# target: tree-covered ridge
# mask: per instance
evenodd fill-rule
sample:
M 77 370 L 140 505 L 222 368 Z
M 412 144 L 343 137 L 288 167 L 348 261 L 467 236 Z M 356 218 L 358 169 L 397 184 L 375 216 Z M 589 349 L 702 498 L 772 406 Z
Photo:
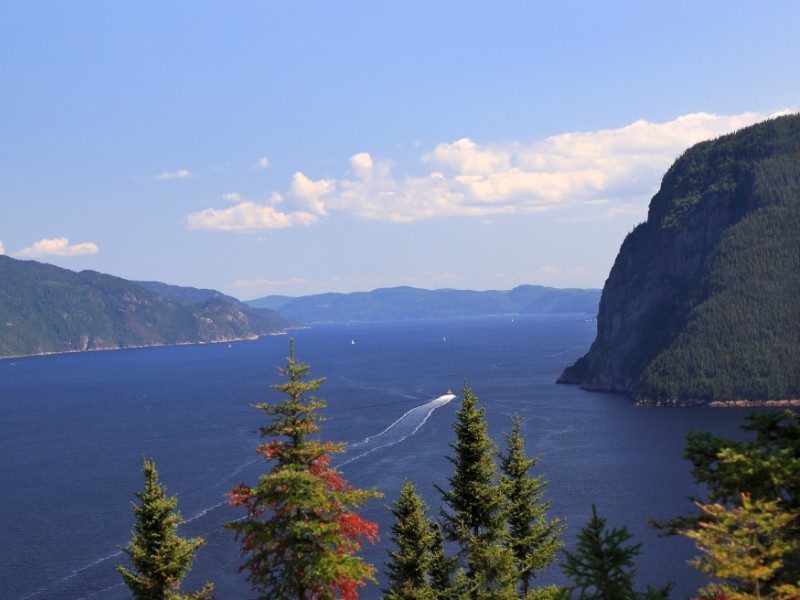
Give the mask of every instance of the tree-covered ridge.
M 0 255 L 0 357 L 62 352 L 244 339 L 281 331 L 297 323 L 271 311 L 255 311 L 240 303 L 233 304 L 220 295 L 211 297 L 200 303 L 185 303 L 169 301 L 133 282 L 92 271 L 75 272 L 35 261 L 21 261 Z
M 565 371 L 560 380 L 593 389 L 627 392 L 642 402 L 666 403 L 785 400 L 800 399 L 800 299 L 800 115 L 774 119 L 690 148 L 668 171 L 650 206 L 648 220 L 633 230 L 624 241 L 604 289 L 598 315 L 598 335 L 588 354 Z
M 691 311 L 685 327 L 642 373 L 639 392 L 643 397 L 685 399 L 788 399 L 800 397 L 800 244 L 800 202 L 793 205 L 769 207 L 756 213 L 730 229 L 710 259 L 710 271 L 706 280 L 707 298 Z
M 285 296 L 270 296 L 247 302 L 252 306 L 271 308 L 305 323 L 451 317 L 478 316 L 498 314 L 581 313 L 596 315 L 600 294 L 598 289 L 560 289 L 534 285 L 522 285 L 508 291 L 481 291 L 446 289 L 428 290 L 405 286 L 377 289 L 369 292 L 339 293 L 328 293 L 293 298 Z

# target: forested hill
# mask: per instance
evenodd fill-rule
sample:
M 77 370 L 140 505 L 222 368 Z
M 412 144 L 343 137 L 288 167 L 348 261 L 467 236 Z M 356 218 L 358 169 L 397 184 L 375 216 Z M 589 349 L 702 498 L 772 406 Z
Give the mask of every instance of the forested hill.
M 697 402 L 787 400 L 800 398 L 800 114 L 770 120 L 691 148 L 670 167 L 650 205 L 647 221 L 634 229 L 624 241 L 602 293 L 596 339 L 588 353 L 565 371 L 559 381 L 598 390 L 628 392 L 641 402 L 685 404 Z
M 212 290 L 195 290 L 166 285 L 161 291 L 167 296 L 181 294 L 193 295 L 193 301 L 177 301 L 168 299 L 133 282 L 92 271 L 75 272 L 39 262 L 18 260 L 0 255 L 0 357 L 158 345 L 239 340 L 279 332 L 298 323 L 273 311 L 256 310 Z
M 359 321 L 511 314 L 564 313 L 571 312 L 596 315 L 600 294 L 599 289 L 560 289 L 525 284 L 508 291 L 479 291 L 444 289 L 430 290 L 408 287 L 400 287 L 377 289 L 370 292 L 340 293 L 331 293 L 297 297 L 271 296 L 247 302 L 252 306 L 271 308 L 306 323 Z

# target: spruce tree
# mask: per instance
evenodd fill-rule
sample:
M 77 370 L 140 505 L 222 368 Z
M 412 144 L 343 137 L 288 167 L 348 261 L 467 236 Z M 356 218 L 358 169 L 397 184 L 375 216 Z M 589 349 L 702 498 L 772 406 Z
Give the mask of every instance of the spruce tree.
M 448 479 L 449 487 L 446 491 L 437 486 L 443 500 L 441 513 L 444 538 L 459 545 L 466 570 L 464 579 L 471 598 L 516 598 L 513 555 L 507 547 L 502 495 L 496 481 L 495 445 L 488 434 L 484 417 L 485 409 L 477 407 L 477 399 L 465 383 L 461 407 L 457 414 L 457 421 L 453 426 L 456 436 L 456 442 L 450 445 L 456 455 L 446 458 L 456 467 L 453 476 Z
M 396 550 L 389 552 L 390 560 L 386 565 L 389 587 L 384 591 L 386 600 L 435 600 L 436 597 L 429 581 L 433 557 L 434 533 L 431 528 L 430 520 L 427 516 L 427 508 L 411 482 L 405 480 L 402 487 L 399 500 L 394 502 L 394 508 L 390 509 L 395 519 L 390 538 Z
M 286 367 L 278 370 L 288 381 L 270 387 L 286 396 L 282 402 L 271 404 L 263 403 L 255 406 L 273 419 L 270 423 L 259 428 L 260 435 L 270 439 L 256 449 L 271 465 L 269 472 L 261 476 L 255 488 L 241 484 L 228 494 L 232 505 L 243 506 L 248 513 L 244 519 L 226 524 L 241 542 L 244 561 L 239 570 L 248 570 L 247 578 L 259 594 L 259 600 L 326 600 L 336 598 L 355 599 L 367 580 L 374 581 L 374 568 L 356 555 L 366 537 L 372 544 L 377 538 L 377 525 L 358 516 L 353 510 L 379 494 L 373 490 L 362 490 L 351 487 L 330 464 L 330 454 L 343 452 L 344 444 L 311 439 L 323 419 L 317 412 L 327 405 L 313 395 L 325 379 L 309 379 L 309 366 L 295 360 L 292 341 Z
M 606 519 L 598 516 L 595 505 L 592 505 L 592 517 L 578 535 L 578 543 L 574 554 L 564 550 L 566 561 L 562 568 L 574 584 L 565 588 L 564 597 L 569 598 L 574 591 L 579 591 L 578 600 L 637 600 L 641 598 L 649 600 L 667 599 L 672 585 L 668 584 L 659 590 L 649 588 L 645 594 L 636 593 L 633 588 L 633 578 L 635 571 L 633 560 L 640 552 L 641 543 L 627 544 L 633 537 L 625 527 L 606 530 Z
M 205 542 L 201 537 L 186 539 L 177 535 L 177 526 L 184 522 L 176 508 L 178 498 L 167 496 L 165 487 L 159 481 L 154 461 L 143 458 L 145 481 L 144 491 L 134 493 L 141 504 L 132 503 L 136 521 L 132 532 L 133 536 L 127 547 L 121 549 L 130 559 L 132 569 L 122 566 L 116 567 L 136 600 L 170 600 L 180 598 L 211 598 L 213 585 L 208 584 L 199 592 L 193 595 L 183 594 L 179 589 L 195 558 L 195 550 Z
M 458 562 L 458 557 L 450 557 L 446 555 L 444 547 L 444 539 L 439 523 L 431 523 L 431 529 L 432 539 L 431 552 L 430 575 L 430 584 L 437 600 L 448 600 L 456 595 L 453 585 L 452 577 Z
M 501 468 L 500 487 L 506 502 L 505 512 L 509 536 L 509 544 L 514 556 L 520 592 L 523 598 L 528 595 L 531 579 L 535 577 L 536 573 L 555 560 L 557 551 L 564 545 L 559 539 L 565 527 L 561 519 L 546 519 L 551 503 L 543 501 L 544 489 L 547 484 L 541 474 L 531 478 L 530 471 L 537 463 L 540 457 L 528 458 L 525 449 L 525 438 L 521 432 L 522 420 L 516 415 L 512 420 L 512 434 L 506 436 L 507 454 L 501 457 Z
M 634 558 L 639 554 L 641 544 L 625 545 L 633 537 L 625 528 L 606 531 L 606 519 L 598 516 L 595 505 L 592 505 L 592 517 L 579 533 L 577 547 L 574 553 L 564 552 L 566 560 L 563 570 L 571 579 L 574 585 L 566 587 L 570 591 L 579 590 L 579 600 L 593 599 L 616 600 L 625 600 L 637 597 L 633 590 Z

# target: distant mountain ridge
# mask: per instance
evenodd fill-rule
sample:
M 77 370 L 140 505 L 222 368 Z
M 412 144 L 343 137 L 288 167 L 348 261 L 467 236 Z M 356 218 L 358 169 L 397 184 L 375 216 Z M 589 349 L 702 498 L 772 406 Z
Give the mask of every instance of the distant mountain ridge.
M 17 260 L 0 254 L 0 357 L 161 345 L 229 341 L 254 338 L 263 335 L 282 332 L 298 323 L 273 311 L 253 309 L 235 299 L 210 290 L 198 290 L 150 282 L 141 284 L 93 271 L 75 272 L 39 262 Z
M 601 291 L 597 289 L 562 289 L 533 285 L 523 285 L 508 291 L 476 291 L 447 289 L 429 290 L 405 286 L 379 289 L 368 292 L 340 293 L 330 293 L 296 297 L 270 296 L 246 302 L 251 306 L 270 308 L 305 323 L 385 320 L 489 315 L 498 314 L 579 313 L 596 315 Z
M 670 167 L 650 205 L 648 218 L 625 238 L 602 293 L 596 338 L 587 354 L 563 372 L 559 382 L 579 384 L 587 389 L 629 393 L 642 404 L 745 403 L 800 400 L 800 114 L 770 120 L 691 148 Z

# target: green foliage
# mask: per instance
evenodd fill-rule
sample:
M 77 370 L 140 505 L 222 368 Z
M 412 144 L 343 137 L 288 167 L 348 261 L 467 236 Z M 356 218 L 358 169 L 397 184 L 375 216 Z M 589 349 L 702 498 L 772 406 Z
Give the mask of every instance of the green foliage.
M 159 481 L 154 461 L 144 459 L 145 491 L 134 493 L 141 504 L 132 503 L 136 520 L 131 541 L 122 551 L 129 556 L 132 567 L 118 566 L 118 570 L 136 600 L 176 600 L 180 598 L 206 599 L 212 597 L 213 585 L 207 584 L 201 591 L 194 594 L 183 594 L 179 589 L 194 560 L 196 549 L 205 542 L 202 538 L 185 539 L 177 535 L 177 525 L 183 522 L 180 515 L 176 510 L 177 500 L 175 496 L 167 497 L 165 488 Z
M 633 558 L 639 554 L 640 544 L 624 546 L 633 537 L 625 528 L 606 531 L 606 519 L 597 516 L 596 507 L 592 504 L 592 517 L 579 534 L 577 547 L 574 553 L 564 551 L 566 562 L 563 567 L 564 572 L 571 578 L 573 585 L 566 588 L 569 592 L 579 590 L 579 599 L 600 598 L 609 600 L 614 599 L 622 600 L 633 597 Z
M 800 114 L 770 120 L 688 149 L 669 169 L 651 202 L 647 221 L 635 228 L 624 241 L 605 286 L 599 312 L 597 337 L 588 354 L 566 370 L 559 381 L 581 384 L 591 389 L 630 392 L 637 400 L 674 403 L 705 403 L 713 400 L 734 401 L 792 400 L 800 398 L 800 257 Z
M 390 539 L 397 550 L 389 551 L 390 561 L 385 565 L 389 584 L 388 589 L 384 590 L 386 600 L 418 600 L 427 599 L 434 600 L 436 596 L 429 580 L 432 564 L 435 539 L 430 520 L 427 516 L 427 508 L 424 502 L 416 492 L 414 485 L 406 479 L 403 484 L 399 500 L 394 502 L 394 507 L 390 509 L 395 519 Z
M 293 323 L 279 316 L 266 317 L 252 313 L 242 304 L 234 304 L 220 297 L 211 297 L 200 303 L 185 304 L 168 301 L 132 282 L 91 271 L 77 273 L 50 265 L 0 256 L 0 357 L 46 353 L 104 349 L 239 339 L 280 331 Z
M 596 507 L 592 504 L 592 517 L 578 535 L 575 552 L 564 551 L 566 562 L 563 566 L 564 573 L 571 578 L 572 585 L 565 588 L 563 597 L 571 599 L 573 592 L 578 591 L 578 600 L 624 600 L 644 598 L 667 600 L 671 584 L 659 590 L 648 589 L 643 595 L 633 590 L 633 578 L 635 571 L 633 560 L 639 553 L 641 544 L 627 544 L 633 537 L 625 527 L 608 530 L 606 526 L 606 519 L 597 515 Z
M 514 590 L 515 573 L 513 553 L 506 543 L 507 535 L 505 527 L 504 499 L 496 481 L 495 445 L 488 434 L 484 417 L 485 409 L 476 405 L 478 400 L 465 384 L 461 407 L 457 414 L 457 420 L 453 427 L 457 439 L 451 446 L 455 456 L 446 458 L 454 465 L 455 472 L 448 480 L 450 487 L 446 490 L 436 486 L 442 495 L 443 505 L 440 512 L 444 537 L 459 546 L 466 570 L 462 583 L 469 591 L 470 598 L 516 598 Z
M 377 537 L 377 525 L 358 516 L 353 512 L 370 498 L 381 496 L 376 491 L 353 489 L 330 465 L 330 454 L 342 452 L 345 444 L 322 441 L 309 437 L 319 430 L 320 417 L 317 412 L 326 406 L 325 402 L 312 396 L 324 379 L 309 379 L 309 366 L 295 361 L 292 343 L 286 367 L 278 370 L 287 379 L 287 383 L 272 385 L 273 389 L 285 395 L 283 402 L 272 404 L 263 403 L 255 406 L 273 419 L 259 429 L 261 436 L 271 439 L 256 449 L 271 465 L 270 472 L 261 476 L 255 488 L 242 484 L 230 492 L 231 504 L 245 507 L 247 514 L 244 519 L 226 524 L 242 543 L 242 555 L 247 558 L 240 568 L 248 571 L 247 579 L 260 594 L 259 600 L 284 600 L 289 598 L 323 600 L 335 598 L 355 599 L 367 580 L 374 580 L 374 568 L 356 555 L 364 537 L 373 544 Z
M 525 438 L 522 434 L 522 419 L 515 417 L 512 421 L 512 434 L 506 436 L 507 454 L 502 456 L 501 465 L 500 490 L 505 500 L 505 518 L 508 525 L 509 545 L 514 555 L 521 596 L 526 597 L 530 589 L 530 582 L 537 572 L 555 560 L 557 551 L 564 545 L 559 539 L 565 527 L 561 519 L 547 520 L 547 513 L 550 509 L 550 502 L 543 501 L 544 489 L 547 484 L 540 475 L 531 478 L 530 473 L 540 457 L 528 458 L 525 449 Z
M 740 428 L 754 435 L 751 439 L 737 440 L 703 431 L 689 433 L 685 456 L 693 464 L 692 477 L 705 488 L 708 499 L 692 498 L 699 507 L 724 506 L 733 516 L 722 523 L 725 528 L 752 518 L 750 513 L 774 509 L 776 505 L 786 514 L 795 516 L 800 514 L 800 423 L 796 414 L 787 410 L 750 414 Z M 760 582 L 762 594 L 779 590 L 781 585 L 793 585 L 800 581 L 800 521 L 793 518 L 780 528 L 780 542 L 774 535 L 770 543 L 788 544 L 782 553 L 782 564 Z M 721 520 L 718 508 L 715 513 L 706 511 L 699 515 L 680 517 L 658 525 L 670 532 L 680 532 L 692 537 L 710 527 L 714 520 Z M 745 507 L 743 499 L 752 499 L 751 508 Z M 748 528 L 741 524 L 743 532 Z
M 785 206 L 770 206 L 750 216 L 728 230 L 710 259 L 705 294 L 708 298 L 691 309 L 683 331 L 645 368 L 640 381 L 640 394 L 646 397 L 686 400 L 741 399 L 790 399 L 800 397 L 800 296 L 800 244 L 797 237 L 800 230 L 800 194 L 795 202 Z
M 685 535 L 694 540 L 702 554 L 690 563 L 706 574 L 727 581 L 711 584 L 701 591 L 707 594 L 721 595 L 732 600 L 744 600 L 764 598 L 789 599 L 800 597 L 800 585 L 786 584 L 777 586 L 770 592 L 764 592 L 767 585 L 783 567 L 783 557 L 798 548 L 798 540 L 786 537 L 783 530 L 796 516 L 784 511 L 777 501 L 754 501 L 746 494 L 741 494 L 737 507 L 729 508 L 720 504 L 697 504 L 704 516 L 698 528 L 685 531 Z
M 754 435 L 751 439 L 738 440 L 704 431 L 688 433 L 685 456 L 693 465 L 692 474 L 697 482 L 703 484 L 711 502 L 735 503 L 743 493 L 758 499 L 782 500 L 788 511 L 800 511 L 800 423 L 795 412 L 785 410 L 750 413 L 740 427 L 744 431 Z
M 432 537 L 431 552 L 431 558 L 429 571 L 430 577 L 430 585 L 435 595 L 436 600 L 448 600 L 456 595 L 456 590 L 452 581 L 453 574 L 458 564 L 458 557 L 448 557 L 445 552 L 444 545 L 444 538 L 438 523 L 432 523 L 431 528 Z
M 725 207 L 723 218 L 730 222 L 717 245 L 708 250 L 700 277 L 692 282 L 694 299 L 684 318 L 671 328 L 672 334 L 658 341 L 659 353 L 647 353 L 653 361 L 643 367 L 636 389 L 637 396 L 656 399 L 693 400 L 758 400 L 800 398 L 800 302 L 800 132 L 800 118 L 795 116 L 773 120 L 692 148 L 681 158 L 665 177 L 662 187 L 664 198 L 654 197 L 651 218 L 663 217 L 662 226 L 692 228 L 691 216 L 704 207 Z M 694 200 L 685 204 L 680 197 L 683 193 Z

